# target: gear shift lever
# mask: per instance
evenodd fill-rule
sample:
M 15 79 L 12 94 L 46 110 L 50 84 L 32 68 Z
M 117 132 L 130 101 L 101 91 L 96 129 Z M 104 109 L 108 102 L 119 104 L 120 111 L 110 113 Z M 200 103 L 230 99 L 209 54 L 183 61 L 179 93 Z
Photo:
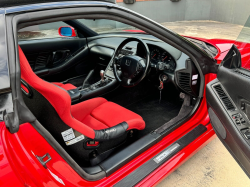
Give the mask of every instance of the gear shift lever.
M 101 81 L 103 84 L 105 80 L 104 79 L 104 72 L 106 71 L 102 70 L 100 71 Z

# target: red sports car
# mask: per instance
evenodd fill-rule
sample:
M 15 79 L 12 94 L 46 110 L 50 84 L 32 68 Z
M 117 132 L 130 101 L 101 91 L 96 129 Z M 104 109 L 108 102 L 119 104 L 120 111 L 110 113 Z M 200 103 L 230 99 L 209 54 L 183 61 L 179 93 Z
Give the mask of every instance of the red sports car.
M 250 175 L 250 84 L 249 45 L 247 41 L 249 20 L 243 30 L 238 41 L 215 39 L 205 39 L 180 36 L 157 23 L 137 13 L 109 2 L 91 1 L 78 1 L 58 2 L 46 0 L 41 4 L 38 0 L 0 1 L 0 119 L 0 186 L 151 186 L 155 185 L 208 143 L 217 135 L 245 172 Z

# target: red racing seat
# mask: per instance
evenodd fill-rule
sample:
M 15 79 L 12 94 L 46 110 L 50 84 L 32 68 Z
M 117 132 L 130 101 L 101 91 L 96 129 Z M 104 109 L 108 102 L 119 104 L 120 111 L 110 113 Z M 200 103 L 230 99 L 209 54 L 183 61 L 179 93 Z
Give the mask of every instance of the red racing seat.
M 22 50 L 19 45 L 19 56 L 21 71 L 21 77 L 34 91 L 40 95 L 48 101 L 50 106 L 52 106 L 56 112 L 65 125 L 62 129 L 66 130 L 70 128 L 74 129 L 79 135 L 79 133 L 91 139 L 99 141 L 103 141 L 111 139 L 116 138 L 122 135 L 127 131 L 132 129 L 143 130 L 145 127 L 145 123 L 141 116 L 127 109 L 112 102 L 110 102 L 103 98 L 97 98 L 91 99 L 71 106 L 71 100 L 70 96 L 66 90 L 72 88 L 72 86 L 68 84 L 64 85 L 60 83 L 50 83 L 43 80 L 36 75 L 32 70 Z M 53 124 L 53 119 L 52 117 L 50 126 L 57 126 L 53 127 L 55 131 L 60 128 L 60 123 Z M 58 132 L 58 137 L 62 136 L 61 135 L 62 131 Z M 47 110 L 46 107 L 49 107 L 44 105 L 43 110 Z M 42 111 L 38 111 L 39 114 Z M 45 119 L 46 115 L 43 116 Z M 58 115 L 53 115 L 56 117 Z M 61 89 L 60 87 L 65 88 Z
M 54 84 L 58 86 L 64 88 L 62 89 L 69 90 L 76 89 L 77 87 L 69 83 L 64 84 L 62 83 L 56 82 L 52 82 L 52 84 Z

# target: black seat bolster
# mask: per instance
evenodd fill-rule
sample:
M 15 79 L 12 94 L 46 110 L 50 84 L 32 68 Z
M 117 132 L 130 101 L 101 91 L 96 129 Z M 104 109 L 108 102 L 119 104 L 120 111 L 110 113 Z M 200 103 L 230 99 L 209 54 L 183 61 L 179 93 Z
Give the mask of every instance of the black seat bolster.
M 95 132 L 95 136 L 94 140 L 97 141 L 105 141 L 117 138 L 123 135 L 124 135 L 128 128 L 128 123 L 126 122 L 122 122 L 117 125 L 106 129 L 98 130 L 94 130 Z

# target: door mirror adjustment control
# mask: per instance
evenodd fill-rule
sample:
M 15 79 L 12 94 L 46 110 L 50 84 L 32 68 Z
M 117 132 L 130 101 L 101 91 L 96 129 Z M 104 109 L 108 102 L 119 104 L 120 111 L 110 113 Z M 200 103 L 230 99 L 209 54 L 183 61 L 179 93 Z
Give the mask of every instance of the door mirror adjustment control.
M 239 113 L 235 114 L 234 115 L 233 113 L 232 118 L 235 119 L 242 117 L 243 116 Z
M 241 110 L 245 110 L 245 103 L 243 102 L 241 102 Z

